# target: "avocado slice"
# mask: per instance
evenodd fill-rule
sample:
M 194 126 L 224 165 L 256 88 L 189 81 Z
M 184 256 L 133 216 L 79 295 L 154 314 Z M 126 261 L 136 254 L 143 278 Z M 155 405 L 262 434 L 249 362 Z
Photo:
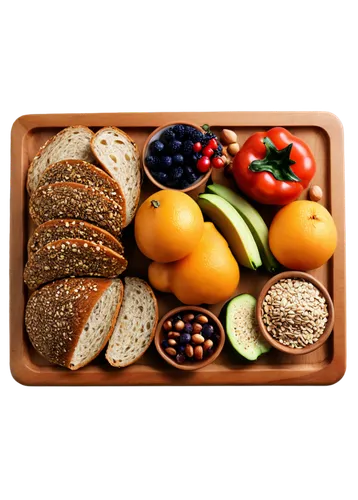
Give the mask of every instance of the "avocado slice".
M 227 305 L 226 312 L 226 333 L 234 349 L 242 356 L 247 359 L 252 361 L 257 359 L 260 355 L 269 351 L 271 347 L 263 337 L 260 332 L 257 325 L 255 313 L 256 309 L 256 299 L 252 296 L 248 294 L 242 294 L 231 299 Z
M 215 183 L 207 186 L 207 190 L 211 193 L 220 196 L 232 205 L 240 214 L 250 229 L 257 245 L 259 249 L 260 255 L 266 270 L 270 272 L 275 272 L 279 269 L 280 265 L 271 252 L 268 241 L 268 228 L 265 222 L 257 210 L 246 200 L 241 196 L 226 186 Z
M 203 212 L 212 220 L 227 241 L 237 261 L 244 266 L 255 270 L 262 265 L 262 263 L 257 245 L 249 228 L 244 220 L 231 204 L 219 196 L 212 194 L 203 194 L 198 197 L 198 203 Z

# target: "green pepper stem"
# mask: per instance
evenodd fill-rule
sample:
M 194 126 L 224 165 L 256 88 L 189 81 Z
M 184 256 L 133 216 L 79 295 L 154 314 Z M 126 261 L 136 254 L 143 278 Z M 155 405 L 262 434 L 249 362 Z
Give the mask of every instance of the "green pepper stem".
M 302 179 L 295 175 L 290 166 L 296 163 L 296 162 L 290 159 L 290 155 L 293 144 L 292 143 L 283 149 L 278 150 L 271 140 L 267 137 L 264 137 L 263 142 L 266 148 L 266 155 L 264 159 L 260 160 L 255 160 L 249 165 L 249 169 L 254 172 L 261 172 L 266 171 L 272 174 L 276 180 L 283 181 L 289 181 L 298 182 Z

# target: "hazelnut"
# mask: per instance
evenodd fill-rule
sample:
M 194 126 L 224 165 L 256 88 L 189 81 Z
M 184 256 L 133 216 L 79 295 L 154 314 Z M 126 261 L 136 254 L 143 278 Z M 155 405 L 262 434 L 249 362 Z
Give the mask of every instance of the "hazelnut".
M 195 320 L 201 324 L 209 323 L 208 322 L 208 318 L 206 316 L 202 315 L 198 315 Z
M 175 330 L 180 331 L 184 330 L 185 324 L 182 320 L 178 320 L 180 321 L 177 321 L 174 325 Z
M 223 129 L 221 132 L 220 137 L 220 141 L 224 144 L 229 144 L 236 143 L 237 141 L 237 136 L 235 132 L 231 130 L 227 129 Z
M 172 339 L 174 338 L 169 338 L 171 339 L 168 339 L 168 344 L 171 346 L 175 346 L 177 344 L 176 340 Z
M 228 146 L 228 151 L 231 156 L 235 156 L 238 152 L 240 148 L 238 143 L 233 143 Z
M 198 345 L 194 348 L 194 356 L 196 360 L 201 360 L 203 357 L 203 350 L 202 346 Z
M 313 201 L 317 202 L 322 199 L 323 194 L 322 189 L 317 185 L 313 185 L 315 186 L 311 186 L 309 190 L 309 197 L 311 201 Z
M 170 331 L 172 328 L 172 322 L 169 320 L 168 320 L 163 323 L 163 329 L 166 331 Z
M 189 358 L 193 357 L 194 353 L 194 349 L 192 345 L 188 344 L 187 344 L 185 348 L 185 353 Z
M 173 356 L 177 355 L 176 354 L 176 350 L 172 347 L 169 347 L 165 349 L 165 351 L 168 355 Z
M 205 340 L 203 336 L 199 334 L 194 334 L 192 337 L 192 342 L 196 344 L 202 344 Z
M 194 314 L 192 314 L 188 313 L 183 316 L 183 320 L 185 323 L 190 322 L 195 318 Z
M 192 334 L 196 334 L 201 332 L 202 328 L 202 325 L 198 323 L 193 323 L 192 326 L 193 327 L 192 330 Z
M 172 331 L 168 333 L 168 339 L 173 339 L 178 338 L 180 337 L 180 333 L 178 332 Z
M 223 160 L 224 166 L 229 162 L 229 159 L 223 154 L 221 157 L 222 162 Z
M 203 346 L 203 350 L 206 351 L 211 348 L 213 347 L 213 341 L 211 339 L 207 339 L 204 343 Z

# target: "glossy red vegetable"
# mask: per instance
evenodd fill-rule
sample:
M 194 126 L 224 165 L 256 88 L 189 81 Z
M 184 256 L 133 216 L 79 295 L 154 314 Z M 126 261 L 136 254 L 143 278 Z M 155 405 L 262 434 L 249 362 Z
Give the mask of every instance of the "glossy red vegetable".
M 266 132 L 258 132 L 249 137 L 235 157 L 233 163 L 233 174 L 239 189 L 251 198 L 262 204 L 285 205 L 297 199 L 303 190 L 307 188 L 316 171 L 316 162 L 308 145 L 302 140 L 281 127 L 275 127 Z

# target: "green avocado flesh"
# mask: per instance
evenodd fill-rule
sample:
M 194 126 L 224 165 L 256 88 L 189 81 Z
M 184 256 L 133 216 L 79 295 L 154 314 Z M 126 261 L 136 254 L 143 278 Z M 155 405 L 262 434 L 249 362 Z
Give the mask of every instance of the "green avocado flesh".
M 269 351 L 271 347 L 262 336 L 258 328 L 255 315 L 256 307 L 256 299 L 252 296 L 248 294 L 242 294 L 230 300 L 227 306 L 226 315 L 226 333 L 234 349 L 242 356 L 247 359 L 252 361 L 257 359 L 260 355 Z
M 273 255 L 269 247 L 268 238 L 268 228 L 266 224 L 259 213 L 251 204 L 238 194 L 229 188 L 215 183 L 207 186 L 208 191 L 221 197 L 231 204 L 240 214 L 248 226 L 251 231 L 259 250 L 261 258 L 266 269 L 270 272 L 276 272 L 279 268 L 279 264 Z
M 240 264 L 251 269 L 256 269 L 262 265 L 262 263 L 257 245 L 246 222 L 232 205 L 221 197 L 214 194 L 203 194 L 198 197 L 197 202 L 202 210 L 214 223 L 227 241 L 235 257 Z

